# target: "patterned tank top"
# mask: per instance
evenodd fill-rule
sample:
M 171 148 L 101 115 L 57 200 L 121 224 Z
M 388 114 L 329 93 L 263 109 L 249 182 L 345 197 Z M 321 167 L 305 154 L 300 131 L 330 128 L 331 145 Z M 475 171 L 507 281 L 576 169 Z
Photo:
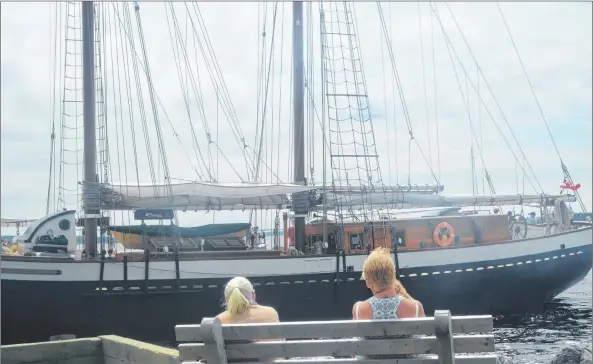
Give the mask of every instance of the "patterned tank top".
M 399 319 L 397 312 L 404 297 L 398 295 L 398 296 L 382 298 L 372 297 L 367 300 L 373 311 L 372 320 L 380 320 Z M 411 355 L 377 355 L 359 356 L 355 356 L 360 359 L 388 359 L 407 358 Z M 366 337 L 366 339 L 385 339 L 401 337 L 402 336 L 386 336 L 382 337 Z M 358 319 L 358 314 L 359 304 L 356 305 L 356 319 Z M 416 316 L 417 318 L 419 309 L 418 304 L 416 304 Z
M 402 301 L 403 297 L 398 295 L 398 296 L 383 298 L 372 297 L 367 301 L 371 307 L 373 312 L 372 320 L 376 320 L 399 319 L 397 313 L 399 306 Z

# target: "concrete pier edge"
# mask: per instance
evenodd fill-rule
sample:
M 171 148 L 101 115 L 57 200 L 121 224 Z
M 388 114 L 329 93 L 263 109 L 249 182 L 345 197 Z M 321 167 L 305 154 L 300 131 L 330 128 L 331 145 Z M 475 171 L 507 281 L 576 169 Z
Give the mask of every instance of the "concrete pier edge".
M 178 350 L 168 348 L 114 335 L 107 335 L 97 337 L 23 344 L 7 345 L 1 347 L 2 364 L 128 364 L 136 363 L 149 364 L 180 364 Z

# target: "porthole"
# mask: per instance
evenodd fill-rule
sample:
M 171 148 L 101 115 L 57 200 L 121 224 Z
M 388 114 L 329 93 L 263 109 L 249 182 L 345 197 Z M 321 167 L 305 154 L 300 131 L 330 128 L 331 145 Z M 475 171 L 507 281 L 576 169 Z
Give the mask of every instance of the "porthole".
M 60 229 L 63 230 L 69 230 L 70 228 L 70 221 L 67 219 L 62 219 L 58 224 Z

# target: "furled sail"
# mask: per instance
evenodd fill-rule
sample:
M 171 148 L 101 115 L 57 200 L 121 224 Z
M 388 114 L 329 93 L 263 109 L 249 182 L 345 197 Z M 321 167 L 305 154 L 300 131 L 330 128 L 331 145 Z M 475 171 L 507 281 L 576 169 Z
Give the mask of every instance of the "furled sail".
M 7 218 L 0 218 L 0 225 L 3 227 L 16 227 L 23 226 L 27 225 L 27 224 L 37 220 L 38 219 L 27 219 Z
M 485 206 L 508 205 L 533 204 L 544 206 L 553 206 L 555 201 L 573 202 L 576 201 L 576 197 L 572 195 L 503 195 L 481 196 L 446 196 L 417 193 L 390 193 L 376 192 L 367 195 L 359 194 L 352 194 L 348 196 L 349 208 L 354 209 L 359 209 L 370 205 L 382 203 L 386 201 L 387 206 L 394 209 L 428 207 L 469 206 Z M 326 200 L 326 206 L 330 208 L 334 207 L 338 202 L 334 196 L 327 195 Z
M 121 226 L 111 226 L 107 227 L 107 230 L 129 234 L 152 236 L 165 236 L 169 237 L 174 236 L 178 236 L 182 238 L 200 238 L 234 234 L 248 231 L 252 225 L 248 223 L 231 223 L 227 224 L 211 224 L 194 227 L 180 227 L 168 225 L 147 225 L 143 226 L 139 225 Z
M 83 204 L 86 208 L 108 210 L 128 210 L 146 208 L 170 208 L 178 210 L 207 210 L 262 209 L 283 209 L 290 208 L 292 203 L 290 195 L 309 193 L 312 210 L 320 209 L 325 196 L 327 208 L 334 208 L 338 203 L 337 198 L 347 197 L 349 208 L 356 209 L 371 205 L 385 204 L 390 208 L 436 207 L 457 206 L 481 206 L 535 204 L 549 207 L 556 201 L 573 202 L 577 199 L 572 195 L 503 195 L 481 196 L 444 196 L 423 192 L 402 192 L 406 189 L 393 189 L 380 192 L 362 193 L 355 191 L 339 191 L 336 195 L 322 194 L 317 199 L 314 190 L 318 187 L 287 184 L 194 182 L 168 185 L 133 185 L 88 183 L 84 182 L 83 187 Z
M 317 187 L 289 184 L 239 183 L 222 183 L 196 182 L 165 185 L 131 185 L 83 182 L 83 207 L 92 209 L 113 210 L 152 209 L 169 208 L 179 210 L 209 210 L 260 209 L 279 209 L 288 208 L 292 203 L 287 195 L 314 190 Z

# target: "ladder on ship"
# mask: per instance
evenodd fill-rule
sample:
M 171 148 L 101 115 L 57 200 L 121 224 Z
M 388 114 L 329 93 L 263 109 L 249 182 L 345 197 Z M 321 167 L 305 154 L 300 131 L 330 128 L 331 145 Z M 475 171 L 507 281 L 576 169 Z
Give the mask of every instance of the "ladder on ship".
M 332 192 L 338 221 L 342 226 L 345 218 L 350 218 L 354 221 L 365 223 L 365 228 L 369 222 L 380 220 L 379 211 L 388 212 L 386 198 L 379 204 L 369 198 L 373 194 L 385 192 L 385 186 L 382 177 L 374 132 L 358 33 L 355 23 L 354 4 L 346 2 L 322 3 L 320 11 L 324 94 L 326 104 L 328 127 L 327 137 L 330 151 L 330 162 L 332 174 Z M 354 209 L 353 205 L 361 206 L 360 212 Z M 376 227 L 370 226 L 373 236 Z

